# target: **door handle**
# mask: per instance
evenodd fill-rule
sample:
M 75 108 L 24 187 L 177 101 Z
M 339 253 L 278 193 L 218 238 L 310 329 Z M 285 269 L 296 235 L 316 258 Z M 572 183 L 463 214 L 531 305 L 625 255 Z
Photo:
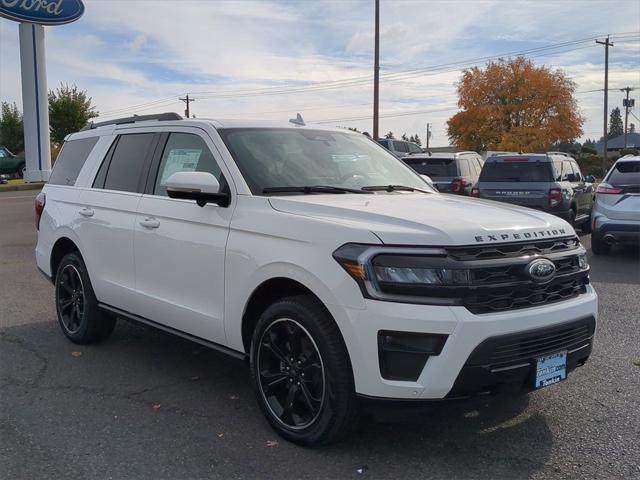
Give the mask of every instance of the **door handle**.
M 85 217 L 92 217 L 94 214 L 94 210 L 90 208 L 86 207 L 79 211 L 80 214 Z
M 156 219 L 151 217 L 147 217 L 139 222 L 141 226 L 151 229 L 157 228 L 160 226 L 160 222 Z

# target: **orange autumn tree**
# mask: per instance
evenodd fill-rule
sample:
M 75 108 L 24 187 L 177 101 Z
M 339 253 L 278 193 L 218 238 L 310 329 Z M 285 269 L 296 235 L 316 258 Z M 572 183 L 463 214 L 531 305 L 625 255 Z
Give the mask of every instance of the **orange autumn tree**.
M 459 149 L 479 151 L 498 150 L 536 152 L 545 151 L 551 144 L 563 141 L 570 141 L 581 136 L 584 119 L 579 114 L 576 101 L 573 97 L 575 83 L 560 70 L 553 71 L 544 66 L 538 67 L 524 57 L 487 63 L 486 69 L 474 67 L 464 72 L 457 86 L 459 98 L 458 105 L 462 110 L 448 120 L 448 135 L 452 143 Z

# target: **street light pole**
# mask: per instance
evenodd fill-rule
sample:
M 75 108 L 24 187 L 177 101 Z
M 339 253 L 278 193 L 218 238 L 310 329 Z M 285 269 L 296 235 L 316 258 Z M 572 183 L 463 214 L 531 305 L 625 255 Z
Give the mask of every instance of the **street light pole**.
M 373 111 L 373 139 L 377 141 L 379 138 L 379 0 L 375 0 L 375 36 L 374 59 L 374 88 Z
M 603 41 L 596 40 L 596 44 L 601 44 L 605 46 L 605 68 L 604 91 L 604 133 L 603 137 L 604 141 L 604 149 L 603 154 L 602 167 L 603 175 L 606 174 L 607 153 L 608 143 L 608 127 L 607 129 L 609 111 L 608 113 L 608 68 L 609 46 L 613 46 L 614 44 L 610 42 L 608 35 L 606 39 L 607 40 Z

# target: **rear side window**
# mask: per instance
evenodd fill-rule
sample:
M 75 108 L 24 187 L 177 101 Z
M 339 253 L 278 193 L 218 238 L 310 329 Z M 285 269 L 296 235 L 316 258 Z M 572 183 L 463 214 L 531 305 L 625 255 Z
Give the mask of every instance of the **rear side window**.
M 379 140 L 378 143 L 382 146 L 386 148 L 389 148 L 389 141 L 385 139 L 386 140 Z
M 130 192 L 137 192 L 144 165 L 145 158 L 153 142 L 154 133 L 145 133 L 143 134 L 129 134 L 120 136 L 118 140 L 106 173 L 104 188 L 106 189 Z
M 469 164 L 467 159 L 459 159 L 460 176 L 467 177 L 471 176 L 471 174 Z
M 506 161 L 485 162 L 479 181 L 484 182 L 553 182 L 553 175 L 551 166 L 551 162 L 531 162 L 523 160 L 513 161 L 506 160 Z
M 408 153 L 409 151 L 408 145 L 404 142 L 394 141 L 394 147 L 395 151 L 404 153 Z
M 406 163 L 418 173 L 429 176 L 430 178 L 435 179 L 445 177 L 453 177 L 458 175 L 455 161 L 452 159 L 437 159 L 439 158 L 418 159 L 409 157 L 403 159 Z
M 65 142 L 63 148 L 58 156 L 48 182 L 50 184 L 71 186 L 75 185 L 78 176 L 88 156 L 95 146 L 99 138 L 98 136 L 88 138 L 73 140 Z
M 407 145 L 411 153 L 417 153 L 422 152 L 422 149 L 416 145 L 412 143 L 408 143 Z
M 605 181 L 613 186 L 640 186 L 640 161 L 625 161 L 623 162 L 618 162 L 613 168 Z

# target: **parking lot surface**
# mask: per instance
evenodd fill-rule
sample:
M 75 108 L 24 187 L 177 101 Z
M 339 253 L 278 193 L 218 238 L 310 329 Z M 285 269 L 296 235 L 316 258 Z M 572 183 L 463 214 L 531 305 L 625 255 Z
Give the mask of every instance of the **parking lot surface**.
M 60 332 L 55 317 L 52 286 L 36 271 L 33 253 L 36 239 L 33 217 L 34 192 L 0 193 L 0 478 L 107 479 L 296 478 L 390 478 L 539 479 L 558 478 L 623 479 L 640 478 L 640 258 L 637 251 L 616 249 L 610 257 L 590 257 L 592 281 L 600 297 L 599 322 L 594 352 L 586 366 L 575 371 L 567 381 L 526 396 L 452 403 L 417 409 L 367 411 L 356 434 L 340 444 L 308 450 L 278 439 L 260 414 L 249 385 L 247 365 L 187 341 L 121 320 L 111 338 L 102 345 L 80 346 L 69 343 Z M 583 244 L 589 249 L 589 236 L 582 236 Z

